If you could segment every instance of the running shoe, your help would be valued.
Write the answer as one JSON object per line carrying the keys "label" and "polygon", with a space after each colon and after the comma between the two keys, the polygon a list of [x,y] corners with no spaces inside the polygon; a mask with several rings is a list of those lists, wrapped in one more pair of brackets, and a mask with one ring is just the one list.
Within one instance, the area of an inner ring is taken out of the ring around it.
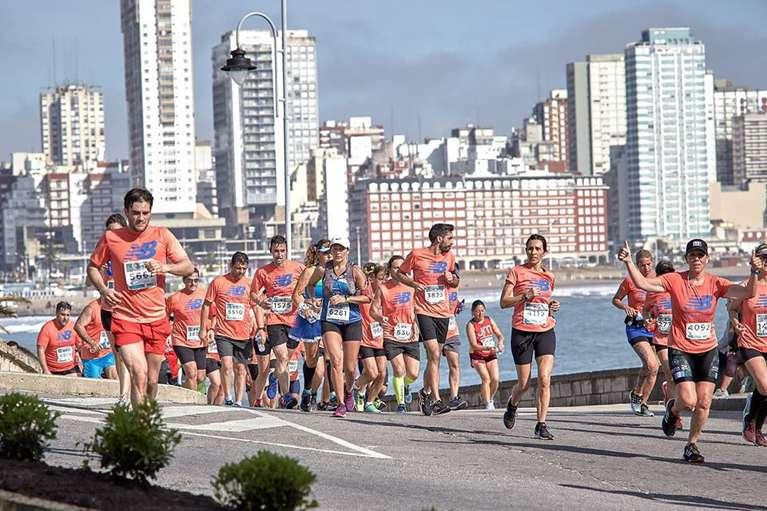
{"label": "running shoe", "polygon": [[412,402],[412,396],[410,388],[410,385],[405,385],[404,388],[404,399],[406,404],[408,404]]}
{"label": "running shoe", "polygon": [[345,392],[345,399],[343,404],[344,404],[347,412],[356,410],[355,402],[355,398],[354,397],[353,392]]}
{"label": "running shoe", "polygon": [[224,404],[227,406],[233,406],[234,404],[234,400],[228,397],[227,397]]}
{"label": "running shoe", "polygon": [[372,403],[366,403],[363,408],[364,412],[371,413],[375,413],[379,414],[382,412]]}
{"label": "running shoe", "polygon": [[654,413],[650,410],[647,404],[643,403],[640,406],[640,412],[635,415],[637,415],[645,417],[654,417]]}
{"label": "running shoe", "polygon": [[728,391],[725,390],[720,388],[717,388],[714,393],[713,396],[714,399],[719,399],[728,397],[729,395]]}
{"label": "running shoe", "polygon": [[380,411],[384,411],[387,407],[387,403],[379,398],[377,397],[373,402],[373,403]]}
{"label": "running shoe", "polygon": [[503,417],[503,421],[504,425],[508,430],[514,428],[517,409],[517,407],[512,405],[509,403]]}
{"label": "running shoe", "polygon": [[767,447],[767,439],[763,433],[761,431],[757,430],[755,434],[755,442],[757,446],[763,447]]}
{"label": "running shoe", "polygon": [[676,430],[677,416],[673,414],[672,409],[676,399],[671,398],[666,405],[666,410],[661,424],[663,432],[667,437],[671,437],[675,435]]}
{"label": "running shoe", "polygon": [[332,404],[335,403],[336,405],[338,400],[335,391],[331,391],[329,398],[329,402]]}
{"label": "running shoe", "polygon": [[407,409],[405,404],[398,404],[397,409],[397,413],[400,414],[405,414],[407,413]]}
{"label": "running shoe", "polygon": [[541,422],[536,424],[534,432],[536,438],[547,440],[553,440],[554,436],[553,435],[548,428],[545,422]]}
{"label": "running shoe", "polygon": [[327,411],[328,409],[329,403],[324,401],[317,403],[317,410],[320,411]]}
{"label": "running shoe", "polygon": [[297,403],[296,399],[290,395],[280,397],[279,404],[280,408],[287,409],[291,409],[295,407]]}
{"label": "running shoe", "polygon": [[459,395],[447,401],[447,405],[453,410],[462,410],[468,408],[468,403],[464,400]]}
{"label": "running shoe", "polygon": [[663,396],[663,400],[664,404],[668,401],[669,397],[669,386],[667,381],[663,381],[661,385]]}
{"label": "running shoe", "polygon": [[747,443],[752,444],[756,444],[756,438],[755,421],[748,421],[744,426],[742,434],[743,438]]}
{"label": "running shoe", "polygon": [[262,401],[259,399],[260,400],[256,400],[251,406],[251,408],[262,408]]}
{"label": "running shoe", "polygon": [[[420,405],[420,409],[423,414],[427,416],[432,415],[432,411],[431,396],[425,393],[423,387],[418,394]],[[407,404],[407,397],[406,402]]]}
{"label": "running shoe", "polygon": [[232,407],[241,408],[241,404],[239,402],[235,402]]}
{"label": "running shoe", "polygon": [[310,409],[317,409],[318,404],[317,400],[317,396],[316,393],[311,393],[311,398],[309,406],[310,406]]}
{"label": "running shoe", "polygon": [[438,400],[431,404],[431,410],[434,415],[439,415],[447,413],[451,411],[451,408],[441,400]]}
{"label": "running shoe", "polygon": [[[362,395],[358,389],[352,389],[353,404],[355,411],[360,412],[364,411],[365,405],[364,399]],[[349,402],[347,398],[347,408]]]}
{"label": "running shoe", "polygon": [[311,412],[311,402],[312,396],[310,390],[303,390],[301,398],[300,406],[301,411],[307,412]]}
{"label": "running shoe", "polygon": [[694,443],[688,443],[685,448],[683,456],[684,460],[690,463],[704,463],[705,460],[704,456],[700,452],[696,444]]}
{"label": "running shoe", "polygon": [[276,397],[278,388],[278,381],[276,377],[271,373],[268,380],[268,385],[266,393],[269,399],[273,399]]}
{"label": "running shoe", "polygon": [[751,375],[748,375],[743,379],[742,384],[739,390],[740,393],[744,393],[749,392],[753,390],[753,382],[750,376]]}
{"label": "running shoe", "polygon": [[496,410],[495,406],[493,401],[491,401],[487,403],[485,407],[485,410]]}
{"label": "running shoe", "polygon": [[344,403],[342,403],[338,405],[333,414],[334,417],[345,417],[347,412],[347,411],[346,407]]}
{"label": "running shoe", "polygon": [[640,414],[641,408],[641,396],[637,394],[632,390],[629,397],[630,404],[630,408],[636,415]]}

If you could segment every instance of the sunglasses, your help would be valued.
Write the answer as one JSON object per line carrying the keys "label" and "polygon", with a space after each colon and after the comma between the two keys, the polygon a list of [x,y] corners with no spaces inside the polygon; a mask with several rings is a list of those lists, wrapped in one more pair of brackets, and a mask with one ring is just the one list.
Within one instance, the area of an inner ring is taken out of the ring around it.
{"label": "sunglasses", "polygon": [[186,278],[185,281],[191,283],[198,283],[200,279],[198,278]]}

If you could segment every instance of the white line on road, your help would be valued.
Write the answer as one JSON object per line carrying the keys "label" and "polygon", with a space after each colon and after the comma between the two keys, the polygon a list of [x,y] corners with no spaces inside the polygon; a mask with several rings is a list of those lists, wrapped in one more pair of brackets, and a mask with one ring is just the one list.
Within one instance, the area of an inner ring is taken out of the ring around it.
{"label": "white line on road", "polygon": [[199,430],[229,432],[242,432],[251,430],[264,429],[278,427],[287,425],[280,419],[269,417],[257,417],[259,418],[244,419],[221,422],[191,425],[183,423],[168,423],[167,426],[173,428],[187,430]]}
{"label": "white line on road", "polygon": [[207,414],[213,413],[234,412],[241,411],[241,408],[229,407],[223,407],[207,405],[201,405],[197,406],[170,406],[162,408],[162,414],[165,419],[187,416]]}

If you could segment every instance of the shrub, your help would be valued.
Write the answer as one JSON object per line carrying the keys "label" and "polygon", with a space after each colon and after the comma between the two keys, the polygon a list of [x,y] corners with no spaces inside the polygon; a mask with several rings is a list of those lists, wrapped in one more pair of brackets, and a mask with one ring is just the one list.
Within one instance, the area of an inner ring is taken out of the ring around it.
{"label": "shrub", "polygon": [[57,429],[56,420],[60,414],[52,411],[41,401],[35,396],[25,395],[17,393],[11,393],[0,397],[0,458],[20,460],[38,461],[42,459],[44,450],[56,436]]}
{"label": "shrub", "polygon": [[256,456],[247,457],[238,463],[223,465],[213,482],[214,494],[217,500],[223,504],[243,511],[260,510],[272,510],[287,511],[308,509],[318,507],[317,500],[308,499],[311,489],[311,485],[316,479],[315,475],[292,458],[265,451],[259,451]]}
{"label": "shrub", "polygon": [[147,483],[149,479],[154,479],[159,471],[169,463],[174,448],[180,441],[181,437],[177,430],[166,428],[159,406],[155,400],[148,400],[132,409],[125,405],[117,405],[106,417],[104,426],[96,430],[93,441],[85,445],[85,449],[93,452],[100,456],[101,467],[106,469],[114,476],[133,479],[141,483]]}

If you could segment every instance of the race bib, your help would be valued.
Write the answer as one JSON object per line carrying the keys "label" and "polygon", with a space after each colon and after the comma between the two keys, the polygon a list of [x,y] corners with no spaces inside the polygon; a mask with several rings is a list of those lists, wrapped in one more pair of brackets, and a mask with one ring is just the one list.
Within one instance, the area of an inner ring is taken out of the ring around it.
{"label": "race bib", "polygon": [[207,352],[209,353],[216,354],[218,353],[217,345],[214,341],[213,343],[209,344],[207,348]]}
{"label": "race bib", "polygon": [[348,322],[350,317],[350,309],[348,303],[343,303],[336,305],[329,305],[327,311],[327,321],[344,322]]}
{"label": "race bib", "polygon": [[370,325],[370,329],[371,337],[374,338],[381,338],[383,335],[383,329],[382,325],[378,322],[371,322]]}
{"label": "race bib", "polygon": [[394,340],[401,342],[405,342],[409,341],[412,337],[413,331],[413,325],[409,323],[397,323],[394,328]]}
{"label": "race bib", "polygon": [[448,327],[448,331],[454,331],[458,329],[457,324],[457,322],[455,316],[451,316],[449,319]]}
{"label": "race bib", "polygon": [[199,334],[200,326],[198,325],[196,326],[187,326],[186,329],[186,337],[187,341],[199,341]]}
{"label": "race bib", "polygon": [[66,347],[61,347],[56,349],[57,362],[62,363],[69,362],[73,362],[74,349],[70,345]]}
{"label": "race bib", "polygon": [[656,320],[657,328],[658,332],[664,334],[668,334],[671,330],[672,318],[672,314],[659,314]]}
{"label": "race bib", "polygon": [[547,303],[531,302],[525,304],[523,312],[523,323],[530,325],[541,325],[545,324],[549,316],[549,307]]}
{"label": "race bib", "polygon": [[491,336],[492,337],[487,337],[480,339],[480,345],[486,348],[493,349],[495,349],[497,345],[496,343],[496,339],[495,338]]}
{"label": "race bib", "polygon": [[767,314],[756,314],[756,327],[755,332],[758,337],[767,337]]}
{"label": "race bib", "polygon": [[126,282],[128,290],[135,291],[157,286],[157,278],[156,274],[150,272],[145,266],[145,264],[152,259],[143,259],[143,260],[124,262],[124,270]]}
{"label": "race bib", "polygon": [[298,370],[298,360],[290,360],[288,364],[288,369],[289,373],[296,373]]}
{"label": "race bib", "polygon": [[268,299],[268,303],[270,304],[272,312],[279,314],[288,314],[292,309],[292,298],[289,296],[276,296]]}
{"label": "race bib", "polygon": [[426,285],[424,293],[426,302],[433,305],[441,303],[446,300],[446,291],[445,286],[441,285]]}
{"label": "race bib", "polygon": [[711,334],[711,323],[686,323],[686,338],[690,340],[706,340],[710,338]]}
{"label": "race bib", "polygon": [[110,341],[107,332],[102,330],[100,333],[98,347],[101,349],[107,349],[111,347]]}
{"label": "race bib", "polygon": [[226,320],[240,321],[244,319],[245,311],[245,305],[241,303],[226,303],[226,312],[225,316]]}

